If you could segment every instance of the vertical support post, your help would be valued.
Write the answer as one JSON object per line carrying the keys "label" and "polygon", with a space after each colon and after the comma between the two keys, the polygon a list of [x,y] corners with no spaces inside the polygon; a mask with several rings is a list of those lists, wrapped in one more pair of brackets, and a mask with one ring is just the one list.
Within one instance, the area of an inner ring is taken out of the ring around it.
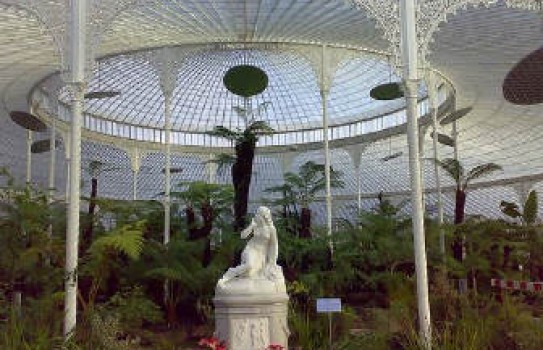
{"label": "vertical support post", "polygon": [[[50,156],[49,167],[48,190],[48,194],[47,201],[50,205],[54,200],[55,192],[55,179],[56,157],[56,124],[54,120],[51,129],[50,141],[49,148]],[[49,223],[47,232],[50,239],[53,234],[53,227],[52,223]]]}
{"label": "vertical support post", "polygon": [[357,202],[358,214],[360,215],[362,208],[362,202],[361,183],[361,165],[359,164],[355,167],[357,179]]}
{"label": "vertical support post", "polygon": [[69,199],[70,177],[70,166],[69,166],[71,162],[71,137],[69,133],[65,133],[63,136],[64,141],[65,145],[65,161],[67,165],[65,168],[65,201],[67,205],[69,203]]}
{"label": "vertical support post", "polygon": [[213,184],[217,183],[217,170],[218,166],[216,162],[213,162],[214,156],[212,153],[208,155],[208,160],[205,165],[205,169],[207,174],[209,184]]}
{"label": "vertical support post", "polygon": [[53,201],[55,193],[55,187],[56,178],[55,180],[56,158],[56,124],[54,120],[51,129],[50,142],[49,146],[50,156],[49,168],[48,189],[48,202],[50,203]]}
{"label": "vertical support post", "polygon": [[416,31],[416,0],[401,0],[400,9],[402,56],[404,69],[403,76],[405,87],[409,157],[409,162],[411,186],[412,217],[413,227],[415,260],[417,287],[417,296],[419,328],[421,343],[426,349],[431,349],[431,326],[428,293],[427,262],[425,245],[424,222],[422,203],[421,167],[419,153],[417,93],[418,93],[418,49]]}
{"label": "vertical support post", "polygon": [[139,170],[133,170],[133,186],[132,193],[133,191],[133,196],[132,196],[134,201],[137,200],[138,190],[138,178]]}
{"label": "vertical support post", "polygon": [[165,97],[165,166],[165,187],[164,210],[165,214],[164,221],[164,230],[163,243],[168,244],[170,240],[170,232],[171,220],[170,216],[171,206],[171,200],[170,196],[171,188],[171,145],[170,141],[171,133],[171,94],[167,94]]}
{"label": "vertical support post", "polygon": [[329,350],[332,350],[333,348],[333,343],[332,320],[332,313],[330,312],[326,313],[328,314],[329,334]]}
{"label": "vertical support post", "polygon": [[27,145],[26,154],[26,183],[27,185],[31,183],[32,158],[31,148],[33,137],[33,133],[31,130],[27,130],[27,140],[26,147]]}
{"label": "vertical support post", "polygon": [[[434,137],[432,138],[433,146],[433,156],[434,160],[439,160],[440,157],[437,139],[438,132],[437,117],[438,108],[437,93],[437,89],[435,73],[429,70],[427,78],[428,95],[429,99],[431,118],[432,116],[432,125]],[[444,260],[446,251],[445,246],[445,238],[444,231],[441,227],[443,224],[444,217],[440,175],[440,167],[436,161],[434,161],[434,169],[436,192],[437,198],[438,220],[440,228],[439,242],[440,244],[440,252]]]}
{"label": "vertical support post", "polygon": [[72,337],[76,327],[77,313],[77,286],[78,280],[77,273],[78,259],[80,194],[81,160],[81,127],[84,103],[85,75],[85,62],[87,1],[70,1],[71,22],[70,29],[71,81],[69,85],[73,93],[72,108],[71,134],[70,147],[71,148],[69,201],[66,238],[65,286],[64,325],[64,336],[65,340]]}
{"label": "vertical support post", "polygon": [[330,161],[329,140],[327,106],[327,101],[328,91],[325,82],[326,73],[325,56],[326,45],[322,45],[321,74],[321,87],[320,91],[321,97],[323,121],[323,139],[324,145],[325,167],[325,182],[326,192],[325,196],[326,200],[326,209],[327,215],[326,219],[327,234],[330,238],[329,244],[332,252],[333,250],[333,244],[331,239],[332,231],[332,199],[331,192],[330,169]]}
{"label": "vertical support post", "polygon": [[141,155],[138,149],[134,148],[129,151],[131,163],[131,168],[133,176],[133,182],[132,180],[133,189],[132,187],[133,196],[133,200],[137,200],[138,190],[138,176],[141,163]]}

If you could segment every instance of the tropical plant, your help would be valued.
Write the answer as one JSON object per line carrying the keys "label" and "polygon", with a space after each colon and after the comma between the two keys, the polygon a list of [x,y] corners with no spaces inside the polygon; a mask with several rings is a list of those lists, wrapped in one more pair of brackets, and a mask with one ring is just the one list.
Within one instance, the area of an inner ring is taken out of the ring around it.
{"label": "tropical plant", "polygon": [[82,281],[86,281],[90,284],[85,288],[78,289],[78,298],[85,312],[91,313],[94,309],[97,296],[101,289],[105,287],[108,280],[115,268],[120,269],[119,264],[123,262],[119,258],[119,255],[133,260],[137,260],[143,250],[144,241],[143,234],[144,222],[140,221],[135,223],[125,225],[115,228],[99,237],[93,242],[88,251],[82,260],[80,273],[82,277]]}
{"label": "tropical plant", "polygon": [[506,215],[514,219],[520,219],[524,225],[531,225],[535,224],[537,217],[538,209],[538,205],[537,192],[533,189],[529,194],[523,206],[522,212],[516,203],[504,201],[501,201],[500,206],[501,211]]}
{"label": "tropical plant", "polygon": [[[231,185],[212,184],[202,181],[197,181],[193,182],[179,184],[185,186],[185,190],[171,193],[172,198],[179,198],[185,205],[185,209],[186,219],[190,240],[209,237],[213,228],[213,224],[220,214],[229,211],[233,200],[233,189]],[[198,228],[195,209],[199,209],[202,220],[202,225]]]}
{"label": "tropical plant", "polygon": [[[326,188],[325,165],[316,163],[312,161],[308,161],[300,167],[298,174],[290,172],[284,174],[284,184],[266,189],[266,192],[272,192],[281,193],[283,197],[280,203],[286,207],[285,211],[289,212],[295,211],[298,204],[301,208],[299,237],[311,237],[311,211],[308,206],[315,200],[318,193],[322,192]],[[330,167],[330,188],[340,188],[344,186],[344,182],[341,179],[342,173],[334,170]],[[295,207],[291,211],[290,206]]]}
{"label": "tropical plant", "polygon": [[235,231],[239,231],[245,227],[248,203],[249,190],[251,181],[256,144],[260,136],[273,133],[274,129],[269,126],[266,122],[252,120],[247,122],[245,129],[232,130],[222,126],[217,126],[209,134],[214,136],[221,137],[234,142],[235,146],[235,156],[232,168],[232,180],[234,188],[234,227]]}
{"label": "tropical plant", "polygon": [[104,167],[105,163],[96,160],[92,160],[89,164],[87,170],[91,178],[91,191],[90,196],[88,199],[89,204],[88,207],[88,212],[85,223],[86,223],[82,233],[80,245],[80,249],[81,253],[85,252],[91,244],[93,240],[93,233],[95,224],[95,220],[96,202],[98,191],[98,178],[101,172],[114,170],[117,168],[111,167]]}
{"label": "tropical plant", "polygon": [[160,282],[153,287],[162,286],[167,282],[167,292],[163,299],[166,312],[166,319],[169,327],[177,327],[179,323],[178,311],[182,305],[184,319],[190,322],[191,327],[198,323],[205,322],[210,316],[211,302],[214,292],[215,283],[233,259],[238,240],[234,241],[229,235],[225,239],[222,245],[215,251],[210,262],[206,266],[202,261],[201,257],[206,245],[202,240],[189,241],[182,237],[175,237],[166,245],[156,242],[149,242],[142,261],[138,262],[141,267],[132,266],[143,272],[144,278],[151,282]]}
{"label": "tropical plant", "polygon": [[456,185],[455,219],[453,223],[458,224],[464,222],[464,217],[466,198],[466,193],[469,183],[474,180],[503,169],[500,165],[493,163],[487,163],[479,165],[466,172],[463,165],[456,159],[450,158],[442,160],[435,160],[442,169],[455,181]]}
{"label": "tropical plant", "polygon": [[48,235],[47,228],[52,219],[51,212],[47,202],[47,195],[28,186],[22,188],[8,187],[0,191],[0,246],[2,250],[0,254],[0,281],[8,284],[13,289],[21,293],[23,287],[29,294],[36,294],[38,290],[42,290],[49,284],[51,276],[46,276],[53,273],[50,263],[46,265],[46,261],[55,262],[59,260],[62,248],[57,240],[53,241]]}

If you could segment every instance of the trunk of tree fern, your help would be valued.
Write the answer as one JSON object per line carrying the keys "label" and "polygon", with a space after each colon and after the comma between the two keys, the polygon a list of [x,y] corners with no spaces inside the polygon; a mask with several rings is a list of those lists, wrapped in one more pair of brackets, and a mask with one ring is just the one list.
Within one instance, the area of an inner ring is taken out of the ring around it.
{"label": "trunk of tree fern", "polygon": [[235,148],[236,154],[236,160],[232,167],[232,174],[234,190],[234,230],[238,232],[245,228],[248,203],[249,190],[251,181],[253,163],[256,140],[247,140],[236,144]]}
{"label": "trunk of tree fern", "polygon": [[96,206],[97,191],[98,183],[98,178],[91,178],[91,192],[89,200],[88,215],[88,224],[83,233],[81,245],[81,252],[85,253],[92,243],[92,239],[94,226],[94,218]]}
{"label": "trunk of tree fern", "polygon": [[303,208],[301,209],[300,222],[300,230],[299,234],[300,238],[310,238],[311,236],[311,230],[310,232],[311,224],[311,210],[308,208]]}

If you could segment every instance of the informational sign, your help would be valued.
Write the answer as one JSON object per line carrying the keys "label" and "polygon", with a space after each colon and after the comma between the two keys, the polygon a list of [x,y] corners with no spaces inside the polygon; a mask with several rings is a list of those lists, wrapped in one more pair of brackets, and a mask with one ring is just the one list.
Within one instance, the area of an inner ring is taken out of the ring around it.
{"label": "informational sign", "polygon": [[317,312],[320,313],[325,313],[340,312],[342,311],[341,300],[340,298],[318,298],[317,301]]}

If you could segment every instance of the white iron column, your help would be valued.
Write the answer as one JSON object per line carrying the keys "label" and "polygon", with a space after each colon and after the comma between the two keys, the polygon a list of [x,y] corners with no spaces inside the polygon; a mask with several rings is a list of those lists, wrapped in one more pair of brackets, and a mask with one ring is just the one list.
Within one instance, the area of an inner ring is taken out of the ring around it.
{"label": "white iron column", "polygon": [[359,214],[361,213],[362,205],[361,172],[361,157],[366,147],[364,144],[360,144],[346,149],[350,156],[353,163],[356,178],[357,182],[357,213]]}
{"label": "white iron column", "polygon": [[165,166],[165,186],[164,209],[165,214],[164,221],[164,232],[163,243],[168,244],[170,240],[170,222],[171,200],[170,196],[171,188],[171,146],[170,142],[171,132],[171,96],[167,95],[165,98]]}
{"label": "white iron column", "polygon": [[137,170],[133,170],[133,200],[137,200],[138,184],[138,178],[139,170],[135,169]]}
{"label": "white iron column", "polygon": [[411,187],[412,218],[413,226],[415,262],[416,268],[417,292],[419,328],[422,343],[427,349],[431,349],[431,326],[428,293],[427,262],[425,244],[424,221],[422,203],[421,168],[419,154],[417,92],[418,94],[418,49],[416,31],[416,19],[415,15],[416,7],[415,0],[401,0],[400,13],[402,42],[403,75],[405,87],[409,156]]}
{"label": "white iron column", "polygon": [[138,149],[134,148],[129,151],[131,163],[131,168],[133,175],[133,200],[137,200],[138,190],[138,176],[141,164],[141,155]]}
{"label": "white iron column", "polygon": [[[50,156],[49,167],[48,190],[48,194],[47,201],[49,205],[54,201],[55,191],[55,178],[56,156],[56,124],[54,120],[51,129],[50,141],[49,148]],[[48,226],[48,235],[51,239],[53,232],[53,227],[51,222]]]}
{"label": "white iron column", "polygon": [[33,134],[31,130],[27,130],[27,142],[26,147],[27,145],[26,154],[26,184],[30,184],[31,180],[32,159],[31,147],[33,138]]}
{"label": "white iron column", "polygon": [[208,178],[208,183],[213,184],[217,183],[217,171],[218,167],[217,163],[213,161],[215,157],[214,154],[209,154],[208,159],[208,160],[205,164],[205,168],[206,174]]}
{"label": "white iron column", "polygon": [[84,103],[85,61],[85,46],[87,1],[71,1],[70,42],[71,81],[69,86],[73,95],[72,106],[71,137],[71,146],[69,202],[67,223],[66,242],[65,283],[64,335],[65,339],[70,338],[75,330],[77,315],[77,286],[78,280],[77,276],[78,256],[80,197],[81,155],[81,126]]}
{"label": "white iron column", "polygon": [[55,193],[55,179],[56,157],[56,124],[53,120],[53,126],[52,124],[51,131],[49,148],[50,154],[49,171],[48,188],[49,186],[48,193],[48,199],[50,204],[53,201]]}
{"label": "white iron column", "polygon": [[[428,74],[427,83],[431,117],[432,117],[433,136],[432,140],[433,144],[433,155],[435,160],[439,160],[440,157],[437,139],[438,132],[437,115],[438,109],[437,92],[437,88],[435,75],[431,70]],[[441,186],[440,177],[440,167],[436,161],[434,161],[434,171],[437,200],[438,218],[438,222],[441,228],[444,218]],[[440,228],[440,251],[444,259],[445,257],[445,241],[444,230]]]}
{"label": "white iron column", "polygon": [[[326,200],[326,209],[327,215],[326,219],[327,227],[327,235],[331,237],[332,231],[332,201],[331,190],[330,167],[329,135],[328,128],[327,102],[328,90],[325,84],[326,71],[325,58],[325,45],[322,46],[321,75],[322,73],[321,82],[321,91],[320,89],[322,107],[323,123],[323,140],[324,146],[325,168],[325,180],[326,192],[325,196]],[[333,245],[330,239],[330,247],[333,251]]]}
{"label": "white iron column", "polygon": [[69,133],[64,133],[63,136],[65,152],[65,164],[67,165],[65,168],[65,193],[64,198],[67,205],[69,202],[69,198],[70,178],[71,148],[71,137]]}

